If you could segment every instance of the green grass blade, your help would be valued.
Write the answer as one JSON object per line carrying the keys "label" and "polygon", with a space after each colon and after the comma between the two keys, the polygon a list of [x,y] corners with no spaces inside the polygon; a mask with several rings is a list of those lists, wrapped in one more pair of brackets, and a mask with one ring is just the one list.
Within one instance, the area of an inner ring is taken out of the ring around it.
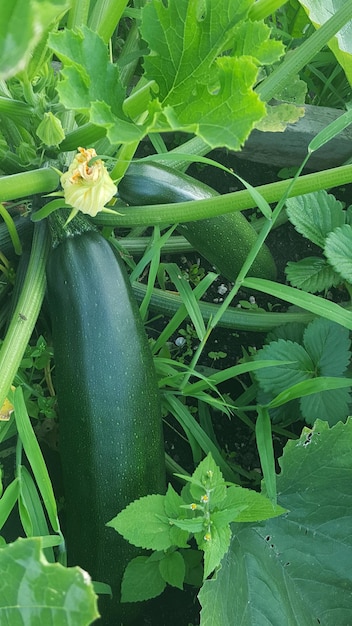
{"label": "green grass blade", "polygon": [[197,333],[198,338],[201,341],[205,335],[206,331],[204,321],[199,306],[198,302],[191,288],[189,283],[182,275],[181,271],[177,265],[173,263],[169,263],[164,266],[171,279],[180,295]]}
{"label": "green grass blade", "polygon": [[20,439],[31,467],[45,506],[51,524],[54,531],[60,533],[60,528],[57,511],[56,502],[50,479],[43,456],[28,415],[21,387],[17,387],[14,393],[15,418]]}
{"label": "green grass blade", "polygon": [[[207,379],[198,381],[185,387],[183,390],[183,395],[189,396],[200,392],[208,387],[212,387],[225,381],[248,372],[252,372],[263,368],[277,366],[282,366],[285,362],[274,360],[256,361],[242,363],[223,370],[219,371],[213,374]],[[287,361],[286,364],[292,363],[292,361]]]}
{"label": "green grass blade", "polygon": [[[19,511],[21,520],[27,537],[40,536],[45,536],[49,535],[49,531],[46,519],[41,500],[40,500],[36,486],[31,475],[25,466],[19,466],[18,473],[20,484]],[[45,550],[45,556],[49,562],[55,562],[53,549]]]}
{"label": "green grass blade", "polygon": [[[152,347],[153,353],[156,354],[169,339],[173,333],[177,330],[182,323],[188,316],[188,312],[180,296],[175,294],[170,294],[157,289],[158,293],[166,295],[166,298],[174,296],[177,298],[177,306],[175,306],[172,312],[176,311],[167,325],[158,337],[155,343]],[[195,287],[193,291],[194,297],[196,298],[204,321],[204,315],[202,309],[202,303],[198,302],[217,277],[217,273],[209,272]],[[153,302],[153,297],[155,294],[155,287],[152,292],[151,298],[149,305]],[[137,283],[134,283],[133,288],[135,289]]]}
{"label": "green grass blade", "polygon": [[267,405],[267,408],[273,408],[278,407],[292,400],[317,393],[334,389],[339,389],[348,387],[352,387],[352,379],[341,377],[320,377],[302,381],[290,387],[279,394]]}
{"label": "green grass blade", "polygon": [[352,123],[352,108],[344,113],[316,135],[308,145],[308,152],[314,152],[327,143]]}
{"label": "green grass blade", "polygon": [[342,325],[352,331],[352,312],[347,310],[335,303],[325,300],[321,297],[306,293],[285,285],[281,285],[265,279],[253,278],[245,278],[242,283],[243,287],[263,292],[280,299],[307,310],[314,314],[325,318]]}
{"label": "green grass blade", "polygon": [[0,499],[0,529],[2,528],[16,503],[18,498],[19,492],[19,482],[16,477],[7,487],[5,491]]}
{"label": "green grass blade", "polygon": [[294,50],[291,54],[286,56],[284,61],[255,89],[262,100],[267,102],[285,87],[292,79],[329,41],[347,22],[352,19],[352,0],[345,0],[344,4],[336,13],[305,41]]}
{"label": "green grass blade", "polygon": [[271,422],[268,410],[266,408],[258,406],[258,418],[257,418],[255,430],[257,446],[262,468],[264,484],[267,497],[275,504],[277,500],[276,489],[276,485],[275,462],[272,437]]}
{"label": "green grass blade", "polygon": [[238,478],[226,462],[218,449],[211,440],[198,423],[190,413],[185,405],[173,394],[167,394],[164,397],[170,411],[175,417],[185,431],[189,431],[194,437],[205,454],[211,453],[216,464],[220,467],[225,479],[234,482],[238,482]]}

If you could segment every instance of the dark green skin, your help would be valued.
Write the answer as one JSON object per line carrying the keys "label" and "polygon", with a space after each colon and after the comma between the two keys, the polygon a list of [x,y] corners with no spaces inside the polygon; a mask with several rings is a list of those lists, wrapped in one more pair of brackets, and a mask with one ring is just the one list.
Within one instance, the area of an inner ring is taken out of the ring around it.
{"label": "dark green skin", "polygon": [[[233,212],[203,220],[179,224],[177,229],[192,245],[195,249],[215,267],[221,275],[234,282],[253,244],[256,240],[257,234],[251,225],[241,212]],[[214,197],[218,195],[215,190],[185,174],[181,173],[161,165],[148,162],[131,163],[125,175],[119,184],[119,195],[123,201],[133,206],[155,204],[174,203]],[[272,279],[276,278],[276,267],[272,256],[267,246],[263,245],[249,272],[250,276]]]}
{"label": "dark green skin", "polygon": [[69,565],[79,565],[89,572],[93,580],[102,581],[111,585],[115,599],[99,601],[99,609],[103,616],[99,623],[110,626],[120,623],[124,611],[118,601],[121,578],[126,564],[135,554],[135,550],[114,530],[104,525],[133,500],[149,493],[163,493],[165,489],[165,463],[159,395],[152,358],[143,324],[122,263],[117,260],[107,241],[98,232],[86,232],[80,235],[67,239],[52,251],[47,267],[48,297],[52,326],[55,361],[54,379],[58,398],[60,445],[65,493],[65,536],[67,543]]}

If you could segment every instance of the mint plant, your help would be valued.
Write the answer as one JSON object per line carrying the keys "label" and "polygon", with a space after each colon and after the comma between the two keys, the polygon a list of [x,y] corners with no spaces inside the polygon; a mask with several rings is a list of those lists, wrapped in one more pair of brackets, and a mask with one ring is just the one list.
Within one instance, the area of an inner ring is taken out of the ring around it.
{"label": "mint plant", "polygon": [[108,523],[128,541],[137,547],[153,551],[151,555],[139,556],[130,561],[125,571],[121,590],[123,602],[141,601],[159,595],[168,583],[182,589],[184,582],[188,582],[187,573],[194,558],[189,542],[194,539],[198,549],[203,552],[204,560],[203,580],[207,579],[219,566],[229,547],[232,535],[232,523],[260,521],[283,514],[285,510],[261,494],[225,481],[220,470],[209,453],[205,459],[199,463],[192,476],[175,474],[187,483],[179,496],[170,483],[165,495],[148,495],[130,504]]}

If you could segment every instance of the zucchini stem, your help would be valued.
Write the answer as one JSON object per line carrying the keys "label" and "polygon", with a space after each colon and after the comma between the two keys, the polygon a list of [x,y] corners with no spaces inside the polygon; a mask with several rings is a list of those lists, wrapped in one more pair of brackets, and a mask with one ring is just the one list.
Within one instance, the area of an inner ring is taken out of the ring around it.
{"label": "zucchini stem", "polygon": [[45,270],[46,262],[50,248],[50,240],[47,234],[46,226],[44,222],[35,225],[31,254],[28,268],[20,296],[0,351],[0,406],[2,406],[17,372],[36,323],[44,297],[46,285]]}

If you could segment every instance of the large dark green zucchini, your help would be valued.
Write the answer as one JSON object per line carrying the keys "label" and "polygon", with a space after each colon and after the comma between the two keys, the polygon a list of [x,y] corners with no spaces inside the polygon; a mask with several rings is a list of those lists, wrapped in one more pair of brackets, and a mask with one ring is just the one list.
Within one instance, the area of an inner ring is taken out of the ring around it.
{"label": "large dark green zucchini", "polygon": [[[245,259],[257,237],[257,233],[241,212],[234,212],[207,219],[179,224],[177,228],[202,256],[208,260],[224,277],[234,282]],[[140,161],[131,163],[118,188],[120,198],[131,205],[163,204],[203,199],[219,195],[215,190],[189,176],[162,165],[149,162]],[[267,246],[263,245],[250,270],[249,275],[270,279],[274,279],[276,275],[276,267],[272,256]]]}
{"label": "large dark green zucchini", "polygon": [[90,230],[83,232],[75,220],[69,224],[68,232],[59,234],[61,240],[51,253],[47,268],[48,298],[52,327],[55,364],[55,384],[58,398],[60,446],[65,494],[65,531],[69,565],[77,564],[87,570],[93,579],[111,584],[115,599],[99,602],[104,626],[120,625],[121,615],[118,599],[121,577],[126,564],[134,554],[131,546],[105,524],[131,501],[149,493],[163,492],[165,487],[165,464],[159,396],[151,354],[143,324],[122,263],[115,256],[106,240],[97,232]]}

